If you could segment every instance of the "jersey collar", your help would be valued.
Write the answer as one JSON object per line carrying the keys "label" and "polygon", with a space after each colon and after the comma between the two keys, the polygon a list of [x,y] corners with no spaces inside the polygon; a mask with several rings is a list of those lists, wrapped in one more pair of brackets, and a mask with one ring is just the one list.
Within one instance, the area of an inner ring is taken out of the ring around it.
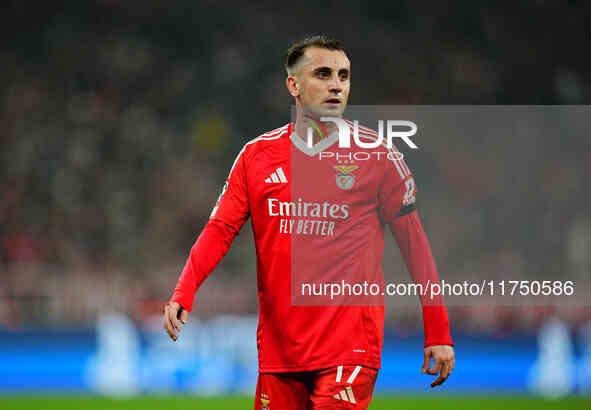
{"label": "jersey collar", "polygon": [[293,127],[290,138],[295,147],[301,151],[309,156],[313,156],[323,151],[335,143],[338,139],[338,130],[333,131],[330,135],[324,138],[317,143],[311,147],[308,146],[307,141],[301,138],[296,132]]}

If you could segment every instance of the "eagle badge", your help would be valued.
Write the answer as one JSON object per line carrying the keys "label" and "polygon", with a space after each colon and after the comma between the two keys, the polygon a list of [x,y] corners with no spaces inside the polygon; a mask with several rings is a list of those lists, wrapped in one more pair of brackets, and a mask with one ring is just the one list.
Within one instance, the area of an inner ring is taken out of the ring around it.
{"label": "eagle badge", "polygon": [[334,168],[339,172],[336,176],[336,183],[338,187],[344,190],[348,190],[352,189],[355,183],[355,176],[351,173],[360,167],[356,165],[335,165]]}

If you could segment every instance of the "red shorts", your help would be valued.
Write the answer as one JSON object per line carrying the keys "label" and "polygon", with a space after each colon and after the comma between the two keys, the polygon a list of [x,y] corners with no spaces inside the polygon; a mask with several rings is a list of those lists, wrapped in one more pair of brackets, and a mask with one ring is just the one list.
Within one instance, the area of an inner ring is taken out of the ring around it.
{"label": "red shorts", "polygon": [[353,365],[344,365],[321,370],[304,372],[259,374],[257,383],[254,410],[310,410],[333,409],[366,409],[371,401],[373,390],[379,370]]}

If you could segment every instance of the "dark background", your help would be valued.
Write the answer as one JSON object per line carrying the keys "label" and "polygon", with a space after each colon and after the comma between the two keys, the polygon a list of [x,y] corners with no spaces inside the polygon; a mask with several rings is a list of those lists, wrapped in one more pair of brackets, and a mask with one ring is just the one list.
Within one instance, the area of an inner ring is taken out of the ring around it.
{"label": "dark background", "polygon": [[[102,311],[120,310],[140,322],[161,310],[161,302],[168,299],[190,247],[204,225],[233,160],[244,142],[288,122],[291,99],[284,86],[283,55],[290,43],[312,34],[328,33],[344,41],[352,57],[352,88],[349,104],[378,105],[531,105],[588,104],[591,100],[590,3],[582,1],[453,2],[397,1],[359,3],[350,1],[303,2],[289,8],[275,2],[116,1],[54,2],[13,1],[4,3],[0,21],[0,328],[17,329],[28,326],[91,326]],[[441,138],[428,155],[413,153],[409,160],[419,185],[420,212],[431,241],[441,277],[471,279],[463,273],[504,272],[506,278],[585,278],[590,270],[591,227],[590,196],[584,188],[591,174],[589,135],[573,133],[562,139],[549,136],[516,141],[513,149],[477,140]],[[227,257],[198,294],[196,315],[207,317],[223,313],[256,314],[256,273],[250,227],[246,225]],[[460,307],[449,307],[454,330],[497,334],[534,330],[551,315],[558,315],[576,328],[591,316],[584,306],[572,308]],[[392,330],[416,332],[421,328],[418,305],[390,310],[387,323]],[[397,252],[385,256],[385,267],[405,273]],[[520,174],[511,188],[498,187],[491,195],[488,189],[498,178],[509,179]],[[526,164],[515,160],[533,144],[536,148]],[[504,206],[509,190],[513,206]]]}

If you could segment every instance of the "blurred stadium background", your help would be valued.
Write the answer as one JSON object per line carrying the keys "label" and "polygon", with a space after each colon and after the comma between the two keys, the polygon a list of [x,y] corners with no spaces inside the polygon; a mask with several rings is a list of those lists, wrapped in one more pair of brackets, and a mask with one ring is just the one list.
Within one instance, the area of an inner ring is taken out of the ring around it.
{"label": "blurred stadium background", "polygon": [[[323,31],[343,40],[353,56],[351,104],[392,105],[462,104],[584,105],[591,101],[591,61],[589,54],[591,4],[583,1],[519,1],[506,8],[487,2],[376,1],[365,4],[351,1],[303,3],[292,9],[275,2],[243,2],[127,0],[41,2],[8,0],[0,16],[0,399],[1,408],[24,408],[24,394],[187,395],[248,396],[256,383],[256,267],[248,224],[225,259],[197,295],[196,308],[178,343],[172,344],[161,329],[160,312],[173,287],[190,248],[206,221],[235,155],[247,140],[289,121],[290,98],[284,86],[283,53],[292,41]],[[573,132],[566,138],[515,138],[512,147],[442,136],[429,155],[413,154],[410,164],[419,181],[419,208],[443,279],[541,278],[586,280],[591,272],[591,197],[585,188],[591,175],[591,140]],[[422,324],[418,305],[389,308],[382,370],[376,391],[381,398],[372,409],[392,403],[412,408],[436,403],[442,408],[500,407],[589,406],[585,398],[591,390],[591,310],[589,306],[449,306],[457,358],[456,371],[439,392],[427,392],[429,380],[419,374],[422,357]],[[227,405],[190,398],[143,400],[136,401],[137,408],[250,408],[251,399],[228,399]],[[406,272],[390,238],[384,263],[386,272]],[[530,401],[534,398],[494,399],[506,394],[561,398],[559,402]],[[118,408],[122,402],[104,399],[95,408]],[[56,408],[68,408],[67,398],[54,397]],[[537,152],[521,162],[519,153],[531,152],[533,142]],[[43,398],[31,408],[54,408]],[[513,181],[511,188],[494,183],[498,180]],[[435,394],[444,401],[420,401]]]}

